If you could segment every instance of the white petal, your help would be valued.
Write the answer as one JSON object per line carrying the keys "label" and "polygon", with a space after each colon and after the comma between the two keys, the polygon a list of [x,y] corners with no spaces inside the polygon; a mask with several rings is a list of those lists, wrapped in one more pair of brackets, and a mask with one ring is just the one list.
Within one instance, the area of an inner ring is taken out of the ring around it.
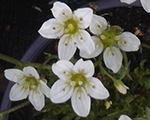
{"label": "white petal", "polygon": [[18,82],[18,81],[22,80],[22,79],[24,75],[22,71],[18,69],[6,69],[4,72],[5,77],[9,80],[14,82]]}
{"label": "white petal", "polygon": [[81,59],[77,61],[74,67],[74,71],[77,73],[82,72],[84,73],[86,77],[90,77],[93,76],[94,72],[94,66],[92,62],[93,61],[87,60],[88,61],[84,61]]}
{"label": "white petal", "polygon": [[119,0],[123,3],[125,3],[130,4],[136,1],[137,0]]}
{"label": "white petal", "polygon": [[16,83],[11,89],[9,96],[11,101],[15,101],[22,100],[26,98],[27,98],[27,97],[29,93],[29,88],[25,89],[24,90],[23,85],[18,85],[18,83]]}
{"label": "white petal", "polygon": [[73,56],[76,50],[76,46],[74,40],[73,42],[72,36],[71,36],[68,34],[64,35],[63,35],[60,40],[58,46],[58,55],[60,59],[65,59],[70,60]]}
{"label": "white petal", "polygon": [[109,92],[108,91],[104,86],[99,79],[92,77],[93,78],[89,79],[89,84],[86,84],[86,89],[88,94],[92,97],[96,99],[105,99],[109,97]]}
{"label": "white petal", "polygon": [[41,86],[41,90],[46,96],[47,97],[49,98],[50,93],[50,89],[46,84],[46,83],[41,80],[39,81]]}
{"label": "white petal", "polygon": [[30,66],[26,67],[24,67],[23,70],[24,74],[28,75],[32,75],[33,76],[37,79],[39,79],[39,75],[36,69]]}
{"label": "white petal", "polygon": [[38,32],[41,33],[39,34],[46,38],[60,38],[62,36],[64,28],[64,23],[55,19],[50,19],[46,21],[45,21],[41,27]]}
{"label": "white petal", "polygon": [[74,15],[73,16],[76,21],[80,21],[79,22],[78,24],[79,28],[84,28],[82,29],[89,27],[90,24],[92,19],[93,14],[93,10],[90,8],[79,8],[81,9],[76,9],[78,10],[74,11]]}
{"label": "white petal", "polygon": [[59,60],[58,62],[52,65],[52,71],[60,78],[64,80],[66,80],[70,78],[71,77],[70,73],[72,72],[74,66],[73,65],[70,61],[66,60]]}
{"label": "white petal", "polygon": [[91,99],[90,98],[83,87],[79,87],[81,88],[76,88],[73,93],[73,96],[71,98],[71,102],[73,109],[78,116],[85,117],[89,114],[91,105]]}
{"label": "white petal", "polygon": [[66,101],[72,96],[74,87],[73,87],[69,84],[70,83],[62,80],[57,80],[53,85],[50,92],[50,98],[52,102],[57,103],[62,103]]}
{"label": "white petal", "polygon": [[77,40],[77,47],[81,50],[86,51],[90,54],[95,50],[95,46],[93,41],[90,35],[87,31],[83,30],[79,30],[75,35],[75,39]]}
{"label": "white petal", "polygon": [[141,44],[139,39],[137,38],[139,37],[137,37],[133,34],[129,32],[123,32],[120,36],[119,34],[118,46],[124,51],[128,51],[126,52],[133,51],[137,51],[139,49],[139,45]]}
{"label": "white petal", "polygon": [[91,24],[90,25],[90,30],[93,34],[98,35],[100,35],[105,29],[106,31],[107,26],[107,22],[105,18],[94,14],[92,20]]}
{"label": "white petal", "polygon": [[92,39],[95,45],[95,49],[94,52],[93,52],[90,54],[89,54],[85,51],[81,51],[80,49],[80,56],[84,58],[93,58],[98,56],[98,54],[99,56],[102,51],[104,46],[103,45],[99,38],[95,36],[92,36]]}
{"label": "white petal", "polygon": [[[45,100],[44,96],[42,92],[37,90],[38,91],[30,91],[29,100],[36,110],[39,111],[43,108],[45,104]],[[37,89],[38,89],[38,88],[37,87]]]}
{"label": "white petal", "polygon": [[131,118],[126,115],[121,115],[118,120],[133,120]]}
{"label": "white petal", "polygon": [[107,47],[104,52],[103,54],[104,60],[105,65],[115,73],[117,73],[121,67],[122,63],[122,54],[118,48],[114,47],[110,48],[111,47]]}
{"label": "white petal", "polygon": [[72,10],[68,7],[69,6],[64,3],[60,2],[55,2],[52,9],[51,9],[53,14],[55,18],[62,21],[66,21],[68,19],[72,17]]}
{"label": "white petal", "polygon": [[140,0],[143,7],[145,11],[148,11],[146,12],[150,13],[150,0]]}

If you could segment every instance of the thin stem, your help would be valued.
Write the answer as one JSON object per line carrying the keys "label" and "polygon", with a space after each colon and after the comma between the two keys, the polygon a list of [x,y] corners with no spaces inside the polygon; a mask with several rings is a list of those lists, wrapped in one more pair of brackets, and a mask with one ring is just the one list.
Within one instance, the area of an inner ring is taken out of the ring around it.
{"label": "thin stem", "polygon": [[126,54],[123,50],[122,53],[124,59],[124,63],[125,67],[128,67],[128,59]]}
{"label": "thin stem", "polygon": [[0,111],[0,116],[1,116],[5,114],[7,114],[14,111],[19,109],[29,104],[30,102],[29,101],[25,101],[25,102],[20,104],[16,106],[6,110]]}
{"label": "thin stem", "polygon": [[117,80],[111,76],[103,67],[102,64],[99,64],[99,67],[100,69],[103,73],[104,74],[108,76],[108,77],[114,81],[115,80]]}
{"label": "thin stem", "polygon": [[150,50],[150,46],[146,44],[142,43],[141,46],[146,48]]}
{"label": "thin stem", "polygon": [[11,63],[17,65],[15,66],[20,66],[21,64],[22,63],[18,60],[14,58],[10,57],[6,55],[4,55],[0,53],[0,59]]}
{"label": "thin stem", "polygon": [[96,62],[96,66],[98,64],[101,72],[105,75],[106,75],[111,79],[114,81],[115,80],[117,80],[111,76],[104,68],[102,65],[102,61],[101,63],[102,59],[102,55],[101,54],[98,60],[98,62]]}

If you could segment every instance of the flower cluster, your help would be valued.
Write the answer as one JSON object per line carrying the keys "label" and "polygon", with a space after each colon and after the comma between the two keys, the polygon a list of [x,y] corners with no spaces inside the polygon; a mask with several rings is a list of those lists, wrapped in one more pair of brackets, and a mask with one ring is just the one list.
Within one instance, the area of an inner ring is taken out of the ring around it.
{"label": "flower cluster", "polygon": [[[87,60],[79,59],[74,65],[69,61],[75,54],[77,47],[80,51],[80,57],[88,59],[97,57],[103,53],[103,60],[107,68],[111,69],[115,74],[119,71],[122,66],[123,56],[121,51],[129,52],[138,50],[141,43],[139,39],[133,34],[129,32],[125,32],[118,26],[110,26],[107,22],[105,18],[94,14],[92,8],[82,8],[78,9],[73,12],[65,3],[59,2],[55,2],[51,10],[55,18],[52,18],[43,23],[41,27],[38,32],[44,37],[51,39],[60,39],[58,45],[58,54],[59,60],[52,65],[52,70],[54,74],[58,76],[59,79],[52,85],[51,89],[47,86],[47,82],[45,79],[41,79],[35,68],[30,66],[24,67],[22,71],[18,69],[9,69],[5,70],[5,77],[9,80],[17,83],[11,88],[10,94],[10,98],[12,101],[16,101],[24,99],[28,97],[29,100],[35,108],[36,110],[40,111],[44,107],[45,103],[45,99],[44,94],[48,98],[54,103],[61,103],[65,102],[69,99],[71,99],[71,104],[73,109],[78,116],[85,117],[89,114],[91,106],[91,97],[99,100],[103,100],[109,98],[109,92],[103,84],[97,77],[93,77],[95,69],[92,60]],[[123,94],[126,94],[128,87],[124,85],[122,81],[118,80],[114,80],[114,85],[117,89],[117,90]],[[118,120],[129,120],[131,119],[123,114]],[[106,108],[108,109],[113,102],[107,103]],[[89,27],[89,31],[85,30]]]}

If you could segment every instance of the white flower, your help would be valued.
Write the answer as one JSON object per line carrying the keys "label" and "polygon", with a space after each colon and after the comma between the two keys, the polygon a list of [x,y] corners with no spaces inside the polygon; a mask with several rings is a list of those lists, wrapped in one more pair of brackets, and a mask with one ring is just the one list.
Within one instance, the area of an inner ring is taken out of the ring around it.
{"label": "white flower", "polygon": [[[150,0],[140,0],[142,5],[142,6],[146,12],[150,13]],[[130,4],[136,1],[137,0],[119,0],[123,3],[125,3]]]}
{"label": "white flower", "polygon": [[121,115],[118,120],[133,120],[131,118],[126,115]]}
{"label": "white flower", "polygon": [[92,77],[94,73],[94,67],[93,63],[89,60],[88,61],[84,61],[81,59],[77,61],[75,65],[73,65],[70,61],[66,60],[60,60],[56,63],[52,65],[52,69],[53,71],[59,78],[53,85],[51,89],[50,96],[51,101],[55,103],[62,103],[66,101],[70,98],[71,98],[71,102],[73,109],[78,116],[85,117],[89,114],[90,110],[91,99],[90,96],[96,99],[107,99],[105,98],[109,97],[109,93],[105,87],[103,85],[100,80],[94,77]]}
{"label": "white flower", "polygon": [[55,2],[53,7],[51,10],[55,18],[50,19],[43,23],[42,27],[40,28],[39,32],[43,37],[50,38],[60,38],[60,40],[58,46],[58,55],[60,59],[67,59],[67,60],[71,59],[75,52],[78,47],[80,50],[84,50],[88,52],[89,54],[93,52],[95,48],[94,44],[89,33],[85,30],[90,24],[92,19],[93,12],[91,8],[82,8],[78,9],[72,13],[72,11],[65,3],[59,2]]}
{"label": "white flower", "polygon": [[121,67],[123,58],[120,49],[127,52],[133,51],[137,51],[139,49],[140,41],[136,36],[129,32],[123,32],[122,34],[122,29],[118,26],[112,26],[112,27],[108,25],[106,20],[102,17],[97,15],[93,15],[93,18],[90,27],[90,31],[96,36],[92,36],[92,38],[95,44],[95,50],[94,52],[90,54],[85,51],[80,51],[80,56],[86,58],[91,58],[96,57],[104,50],[103,56],[105,65],[115,73],[117,73]]}
{"label": "white flower", "polygon": [[130,89],[120,80],[114,80],[114,85],[116,88],[120,93],[125,94],[127,93],[127,89]]}
{"label": "white flower", "polygon": [[38,73],[37,73],[36,69],[30,66],[26,67],[24,67],[22,71],[18,69],[7,69],[3,72],[6,74],[4,74],[7,79],[11,81],[16,82],[16,84],[12,87],[9,95],[10,99],[10,100],[15,101],[26,99],[28,97],[30,102],[31,102],[35,109],[39,111],[43,108],[45,104],[45,100],[44,96],[45,94],[48,98],[49,96],[50,89],[46,84],[46,80],[41,80]]}

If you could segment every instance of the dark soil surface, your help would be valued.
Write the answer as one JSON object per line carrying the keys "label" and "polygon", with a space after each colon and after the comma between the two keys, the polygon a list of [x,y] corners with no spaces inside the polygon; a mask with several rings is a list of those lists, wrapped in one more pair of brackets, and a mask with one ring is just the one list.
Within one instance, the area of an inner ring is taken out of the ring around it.
{"label": "dark soil surface", "polygon": [[[1,13],[0,22],[0,36],[1,40],[0,45],[0,53],[2,53],[8,55],[17,59],[21,59],[21,58],[25,52],[34,41],[39,35],[37,31],[39,29],[43,22],[52,17],[50,10],[52,6],[52,4],[48,4],[50,0],[22,0],[24,1],[16,0],[2,0],[0,3],[0,15]],[[124,31],[129,31],[133,33],[134,33],[138,30],[141,32],[138,36],[142,42],[150,45],[150,14],[146,13],[143,9],[144,8],[136,7],[122,7],[120,8],[113,8],[105,10],[103,10],[97,13],[97,14],[104,15],[103,18],[104,17],[109,21],[111,25],[118,25],[124,29]],[[18,110],[10,114],[9,120],[39,120],[43,119],[40,116],[36,117],[31,117],[33,113],[29,110],[32,110],[32,107],[28,106],[20,110]],[[147,63],[146,61],[147,66],[150,66],[150,63],[148,62],[150,58],[150,53],[147,49],[143,49],[143,53],[138,52],[136,53],[131,53],[133,52],[128,53],[128,57],[131,62],[131,68],[139,65],[139,62],[144,59],[147,59]],[[90,1],[91,0],[87,1],[82,0],[77,2],[75,0],[72,3],[68,1],[67,2],[71,8],[75,9],[80,6],[89,3]],[[4,79],[0,79],[0,103],[2,98],[2,97],[8,81]],[[55,48],[56,41],[55,41],[48,45],[44,51],[45,52],[49,52],[54,51],[52,52],[56,53]],[[11,66],[11,65],[3,61],[0,61],[0,72],[3,72],[3,70]],[[43,57],[39,57],[42,58],[37,62],[41,62]]]}

